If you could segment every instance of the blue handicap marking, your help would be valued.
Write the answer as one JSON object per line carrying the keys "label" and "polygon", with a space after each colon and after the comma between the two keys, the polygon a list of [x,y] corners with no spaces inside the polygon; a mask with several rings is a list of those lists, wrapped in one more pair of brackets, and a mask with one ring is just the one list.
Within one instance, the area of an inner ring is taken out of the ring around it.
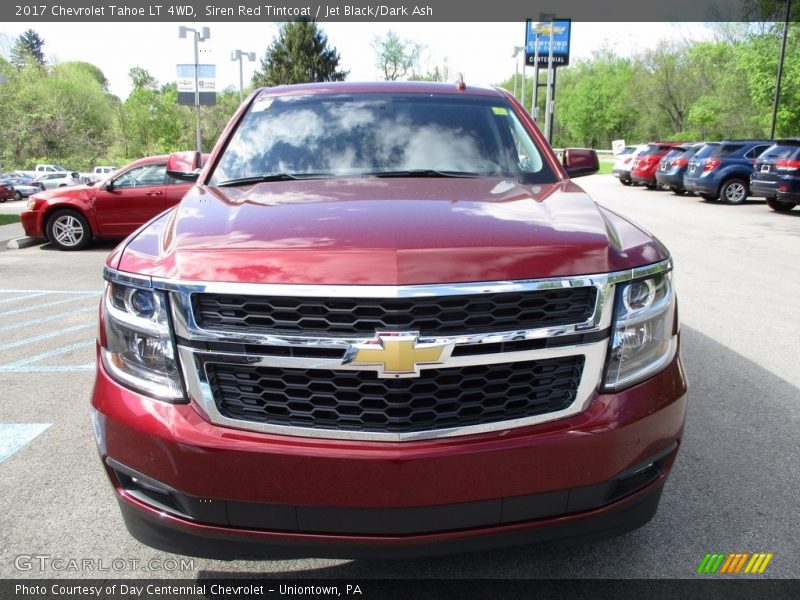
{"label": "blue handicap marking", "polygon": [[50,427],[50,423],[22,423],[18,424],[0,424],[0,464],[4,461]]}

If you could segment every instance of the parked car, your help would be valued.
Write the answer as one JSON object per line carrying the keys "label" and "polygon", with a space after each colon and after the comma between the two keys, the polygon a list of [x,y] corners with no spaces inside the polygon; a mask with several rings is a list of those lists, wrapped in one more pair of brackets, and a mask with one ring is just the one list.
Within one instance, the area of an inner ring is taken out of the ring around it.
{"label": "parked car", "polygon": [[631,185],[631,169],[636,156],[647,149],[647,144],[636,146],[626,146],[625,150],[631,149],[631,151],[622,153],[616,158],[612,168],[612,175],[618,178],[621,184],[628,186]]}
{"label": "parked car", "polygon": [[15,191],[14,188],[9,185],[4,184],[0,184],[0,203],[3,203],[7,200],[19,199],[17,197],[18,192]]}
{"label": "parked car", "polygon": [[62,250],[78,250],[86,247],[93,237],[112,238],[123,238],[147,221],[178,202],[189,188],[190,184],[166,176],[167,155],[143,158],[126,166],[100,186],[82,185],[35,194],[29,201],[28,210],[21,213],[21,220],[27,236],[45,238]]}
{"label": "parked car", "polygon": [[590,149],[565,149],[561,163],[525,109],[508,91],[457,84],[409,82],[283,85],[255,91],[224,130],[204,170],[170,160],[168,174],[196,182],[176,208],[154,219],[118,246],[105,263],[92,410],[99,455],[131,535],[165,551],[211,557],[278,556],[419,556],[557,539],[596,539],[640,527],[652,517],[682,439],[687,389],[679,354],[679,332],[670,255],[662,243],[620,215],[595,203],[571,178],[598,172],[598,155]]}
{"label": "parked car", "polygon": [[713,201],[720,199],[729,204],[738,204],[744,202],[749,195],[749,180],[754,168],[753,163],[756,157],[773,144],[769,140],[729,140],[721,142],[706,158],[693,157],[690,161],[683,180],[685,189],[698,193],[704,200]]}
{"label": "parked car", "polygon": [[43,184],[35,182],[33,178],[27,176],[20,172],[11,172],[0,175],[0,184],[12,187],[15,191],[14,200],[20,200],[28,197],[34,193],[45,189]]}
{"label": "parked car", "polygon": [[41,183],[45,189],[50,189],[78,185],[81,183],[79,174],[77,172],[73,172],[63,171],[65,172],[46,173],[37,177],[35,181]]}
{"label": "parked car", "polygon": [[657,189],[656,172],[660,160],[668,153],[674,149],[679,149],[685,152],[686,146],[679,142],[656,142],[648,144],[646,149],[637,155],[633,162],[631,170],[631,178],[632,182],[638,185],[643,185],[650,189]]}
{"label": "parked car", "polygon": [[800,139],[783,139],[777,141],[755,159],[755,167],[750,180],[750,188],[752,195],[766,198],[768,204],[774,211],[783,212],[791,210],[800,203]]}
{"label": "parked car", "polygon": [[656,175],[656,183],[670,189],[675,195],[682,195],[688,192],[683,186],[683,178],[688,166],[689,162],[693,157],[700,158],[705,158],[711,153],[718,144],[715,142],[700,142],[691,145],[683,151],[677,149],[670,152],[660,161]]}
{"label": "parked car", "polygon": [[[16,171],[0,174],[0,184],[11,188],[14,192],[13,200],[21,200],[44,189],[43,185],[34,183],[32,178]],[[0,201],[5,202],[5,199]]]}

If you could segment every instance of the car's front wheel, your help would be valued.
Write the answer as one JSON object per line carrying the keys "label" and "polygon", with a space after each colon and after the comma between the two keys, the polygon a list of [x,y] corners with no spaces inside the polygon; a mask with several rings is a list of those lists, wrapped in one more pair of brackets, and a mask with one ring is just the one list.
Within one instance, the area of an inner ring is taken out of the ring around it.
{"label": "car's front wheel", "polygon": [[15,190],[14,196],[14,200],[18,201],[22,200],[22,193],[17,190]]}
{"label": "car's front wheel", "polygon": [[767,197],[767,203],[770,208],[775,211],[780,212],[787,212],[791,210],[795,207],[795,203],[784,202],[780,201],[775,197]]}
{"label": "car's front wheel", "polygon": [[79,250],[85,248],[91,242],[92,234],[88,222],[80,213],[70,210],[61,210],[52,215],[47,224],[47,236],[50,242],[57,246],[60,250]]}
{"label": "car's front wheel", "polygon": [[733,204],[740,204],[744,202],[748,195],[747,183],[739,179],[730,179],[724,183],[720,191],[720,196],[726,203]]}

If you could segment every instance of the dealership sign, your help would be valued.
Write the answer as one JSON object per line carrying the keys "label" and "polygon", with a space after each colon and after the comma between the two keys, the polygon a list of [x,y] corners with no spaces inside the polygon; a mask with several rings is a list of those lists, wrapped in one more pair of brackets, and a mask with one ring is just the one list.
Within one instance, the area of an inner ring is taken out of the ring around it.
{"label": "dealership sign", "polygon": [[526,41],[525,45],[527,65],[534,65],[537,60],[539,65],[547,66],[550,51],[550,43],[552,38],[553,48],[553,66],[567,66],[569,62],[571,19],[561,19],[550,22],[535,22],[529,19],[526,23]]}
{"label": "dealership sign", "polygon": [[[181,105],[195,106],[195,64],[179,64],[177,67],[177,80],[178,102]],[[199,64],[197,67],[197,86],[199,90],[199,105],[211,106],[216,104],[215,77],[215,65],[207,64]]]}

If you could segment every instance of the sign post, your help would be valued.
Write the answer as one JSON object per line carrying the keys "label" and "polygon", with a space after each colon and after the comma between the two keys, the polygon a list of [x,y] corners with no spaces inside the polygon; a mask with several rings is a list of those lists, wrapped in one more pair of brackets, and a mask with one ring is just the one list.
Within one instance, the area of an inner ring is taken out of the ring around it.
{"label": "sign post", "polygon": [[548,74],[547,83],[543,85],[546,89],[545,132],[548,141],[552,141],[556,77],[557,67],[569,65],[569,58],[571,27],[571,20],[558,18],[551,14],[541,13],[540,22],[526,21],[526,64],[534,65],[534,89],[531,110],[531,114],[538,123],[538,107],[539,65],[546,65]]}

